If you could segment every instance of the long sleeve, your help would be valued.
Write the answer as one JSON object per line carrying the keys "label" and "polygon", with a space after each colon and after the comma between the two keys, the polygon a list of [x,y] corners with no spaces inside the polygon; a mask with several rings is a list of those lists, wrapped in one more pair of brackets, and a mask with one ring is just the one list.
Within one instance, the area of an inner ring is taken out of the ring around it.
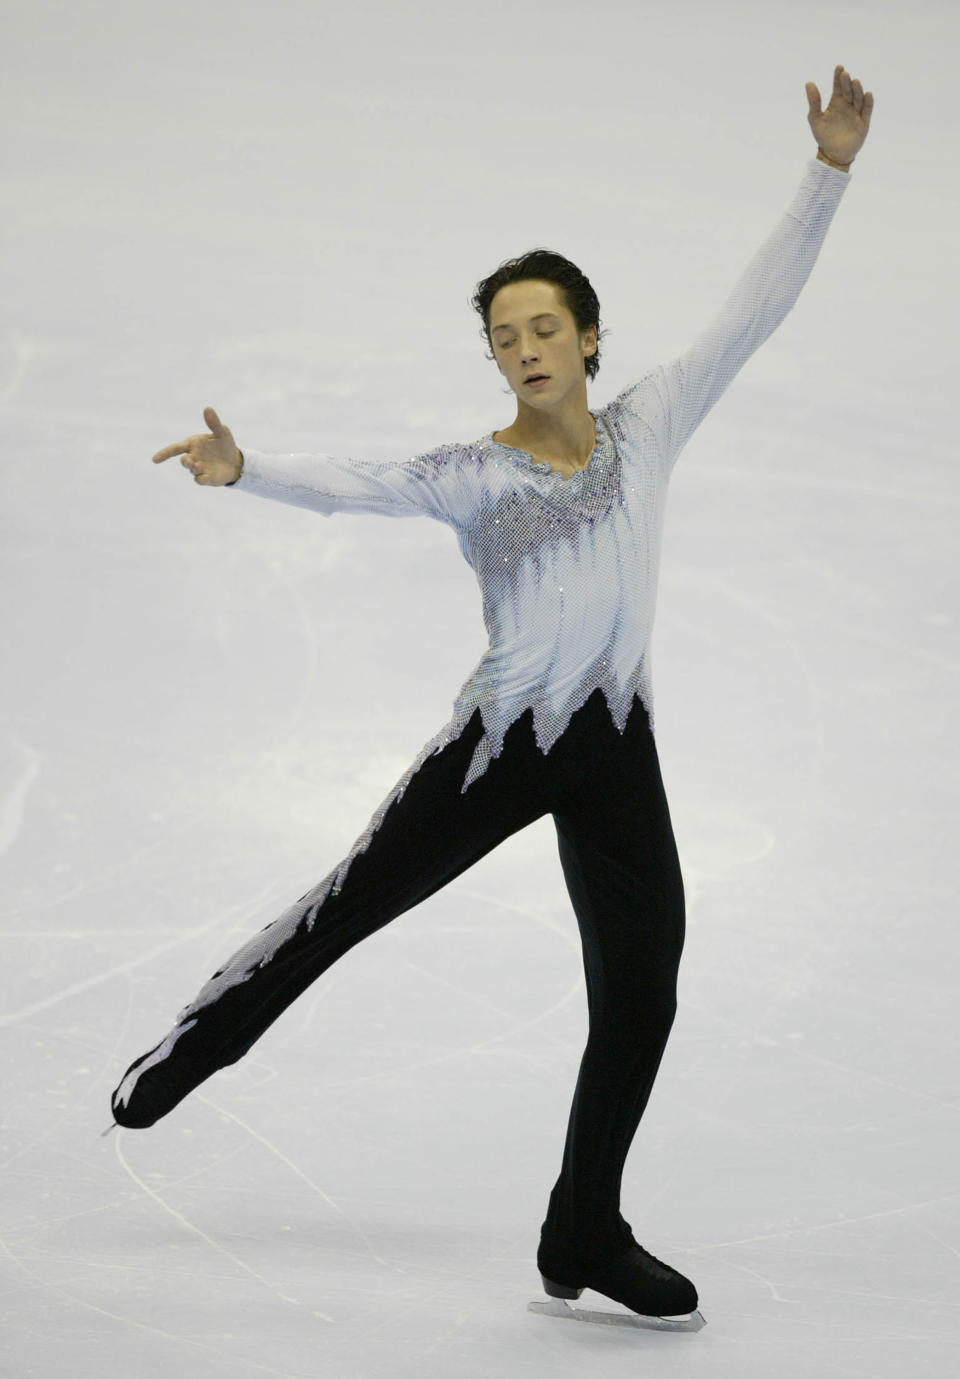
{"label": "long sleeve", "polygon": [[850,175],[813,158],[807,164],[798,190],[784,215],[750,262],[715,319],[674,361],[658,367],[621,396],[622,403],[655,430],[667,469],[671,469],[685,444],[752,354],[774,332],[792,308],[812,270],[837,207],[850,182]]}
{"label": "long sleeve", "polygon": [[269,454],[243,446],[243,474],[228,488],[311,509],[329,517],[336,512],[369,513],[391,517],[428,516],[458,528],[469,522],[477,501],[476,457],[469,448],[447,445],[400,462],[361,461],[307,453]]}

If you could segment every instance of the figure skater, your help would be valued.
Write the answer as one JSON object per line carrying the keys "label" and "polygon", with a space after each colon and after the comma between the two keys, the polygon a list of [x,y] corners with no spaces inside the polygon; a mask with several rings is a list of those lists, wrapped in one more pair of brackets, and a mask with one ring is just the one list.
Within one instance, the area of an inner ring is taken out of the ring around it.
{"label": "figure skater", "polygon": [[324,454],[241,452],[211,406],[203,412],[209,430],[158,451],[154,463],[178,456],[197,484],[222,486],[318,511],[430,517],[450,525],[480,584],[490,645],[454,700],[452,716],[396,782],[344,860],[217,969],[159,1044],[130,1065],[112,1096],[113,1119],[124,1128],[150,1127],[214,1072],[240,1059],[293,1001],[352,947],[441,889],[516,832],[550,812],[556,828],[561,866],[581,935],[590,1027],[570,1112],[561,1169],[549,1198],[537,1258],[544,1288],[554,1298],[575,1298],[587,1286],[650,1318],[692,1313],[699,1302],[693,1282],[640,1247],[619,1210],[623,1165],[652,1089],[677,1008],[676,983],[685,932],[684,888],[653,732],[650,645],[668,482],[682,448],[746,362],[787,316],[809,276],[869,128],[874,97],[837,65],[830,104],[822,112],[818,87],[808,82],[809,123],[818,146],[786,211],[753,258],[715,319],[676,360],[656,368],[595,413],[587,410],[587,384],[599,371],[599,302],[588,279],[563,256],[542,248],[505,263],[479,284],[472,300],[494,359],[517,399],[517,416],[505,430],[389,463],[342,460]]}

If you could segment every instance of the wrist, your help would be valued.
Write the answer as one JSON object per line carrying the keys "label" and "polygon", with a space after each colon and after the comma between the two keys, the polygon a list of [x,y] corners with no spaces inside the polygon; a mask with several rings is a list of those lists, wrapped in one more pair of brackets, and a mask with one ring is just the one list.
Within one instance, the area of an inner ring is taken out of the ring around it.
{"label": "wrist", "polygon": [[240,466],[235,479],[228,482],[226,486],[230,486],[238,481],[243,472],[244,462],[243,452],[238,447],[238,454],[240,458]]}
{"label": "wrist", "polygon": [[829,165],[845,172],[849,172],[853,159],[848,163],[840,163],[824,153],[824,151],[818,147],[817,159],[826,163]]}

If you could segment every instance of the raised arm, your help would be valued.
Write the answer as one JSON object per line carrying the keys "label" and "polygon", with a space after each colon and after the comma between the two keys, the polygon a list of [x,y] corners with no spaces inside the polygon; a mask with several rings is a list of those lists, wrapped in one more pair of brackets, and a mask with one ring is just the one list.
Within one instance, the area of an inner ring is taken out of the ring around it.
{"label": "raised arm", "polygon": [[754,256],[714,320],[676,359],[651,371],[638,385],[622,394],[624,404],[639,415],[656,431],[664,460],[670,469],[692,434],[757,348],[777,329],[795,303],[812,270],[841,197],[849,185],[849,173],[839,166],[841,158],[851,162],[865,137],[874,98],[836,68],[834,94],[827,112],[821,113],[819,91],[808,82],[811,128],[823,141],[816,156],[809,161],[799,187],[784,215]]}
{"label": "raised arm", "polygon": [[714,320],[681,355],[655,372],[656,387],[661,399],[666,427],[662,448],[668,467],[672,467],[687,441],[751,356],[780,325],[794,305],[811,272],[840,199],[849,184],[848,175],[812,158],[789,208],[753,258]]}

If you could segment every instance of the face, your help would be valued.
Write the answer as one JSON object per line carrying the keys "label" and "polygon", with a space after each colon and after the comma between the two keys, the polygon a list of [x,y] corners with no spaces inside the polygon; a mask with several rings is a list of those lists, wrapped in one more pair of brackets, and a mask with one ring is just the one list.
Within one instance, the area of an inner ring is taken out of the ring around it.
{"label": "face", "polygon": [[[521,401],[535,407],[554,402],[574,388],[585,388],[584,357],[596,353],[598,329],[594,326],[579,334],[574,316],[564,304],[560,290],[555,283],[538,280],[526,280],[504,286],[494,295],[490,310],[490,333],[495,358],[500,369]],[[534,373],[547,374],[548,381],[535,386],[525,383],[526,378]]]}

